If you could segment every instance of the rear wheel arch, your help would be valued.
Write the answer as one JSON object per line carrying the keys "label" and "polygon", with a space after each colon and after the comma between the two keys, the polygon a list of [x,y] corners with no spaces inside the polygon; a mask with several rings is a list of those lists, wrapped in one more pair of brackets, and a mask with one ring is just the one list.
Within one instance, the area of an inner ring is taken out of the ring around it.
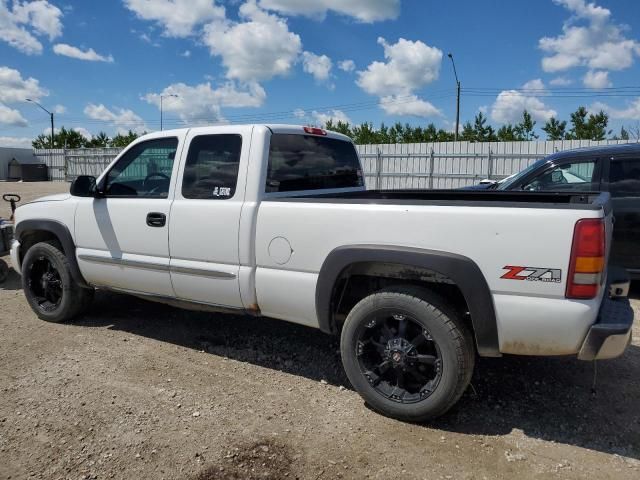
{"label": "rear wheel arch", "polygon": [[74,280],[81,286],[85,288],[89,287],[80,271],[75,254],[76,248],[73,238],[67,226],[60,222],[54,220],[40,219],[30,219],[19,222],[15,229],[15,238],[21,243],[20,252],[21,263],[29,248],[37,243],[45,241],[53,241],[59,243],[63,252],[68,260],[71,273]]}
{"label": "rear wheel arch", "polygon": [[362,271],[362,265],[376,265],[376,269],[384,265],[395,266],[395,274],[391,277],[380,274],[386,281],[385,287],[389,285],[400,285],[413,282],[419,285],[430,284],[410,277],[418,272],[430,272],[438,278],[432,285],[450,285],[436,288],[450,288],[451,293],[459,292],[470,314],[472,327],[478,353],[482,356],[500,356],[496,316],[491,293],[483,273],[474,261],[464,256],[440,251],[384,245],[354,245],[337,248],[328,255],[320,271],[316,288],[316,311],[320,329],[326,333],[337,334],[338,326],[335,314],[339,303],[352,275]]}

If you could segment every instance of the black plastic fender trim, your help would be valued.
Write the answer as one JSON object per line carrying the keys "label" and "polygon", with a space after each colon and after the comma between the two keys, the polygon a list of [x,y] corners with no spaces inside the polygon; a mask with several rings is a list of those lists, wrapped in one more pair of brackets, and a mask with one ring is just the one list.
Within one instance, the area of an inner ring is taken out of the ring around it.
{"label": "black plastic fender trim", "polygon": [[70,232],[66,225],[54,220],[40,219],[30,219],[19,222],[16,227],[14,237],[22,244],[22,238],[32,232],[43,231],[49,232],[55,235],[62,245],[65,254],[69,262],[71,273],[74,280],[81,286],[85,288],[90,288],[81,273],[77,262],[76,253],[76,247]]}
{"label": "black plastic fender trim", "polygon": [[481,356],[494,357],[500,356],[497,322],[491,292],[482,271],[474,261],[462,255],[423,249],[383,245],[351,245],[353,246],[338,247],[329,254],[321,267],[316,288],[316,311],[320,329],[326,333],[335,333],[336,329],[331,310],[331,299],[336,282],[341,274],[349,265],[369,262],[397,264],[428,269],[449,277],[460,289],[468,305],[474,331],[478,352]]}

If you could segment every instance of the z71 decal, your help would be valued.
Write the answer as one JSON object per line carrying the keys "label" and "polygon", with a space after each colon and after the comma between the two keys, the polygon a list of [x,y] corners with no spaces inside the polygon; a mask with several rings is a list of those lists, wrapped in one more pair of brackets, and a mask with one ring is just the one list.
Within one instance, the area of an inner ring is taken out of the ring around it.
{"label": "z71 decal", "polygon": [[560,283],[562,271],[559,269],[534,267],[516,266],[505,266],[504,269],[509,271],[500,277],[503,279],[512,280],[521,280],[547,282]]}

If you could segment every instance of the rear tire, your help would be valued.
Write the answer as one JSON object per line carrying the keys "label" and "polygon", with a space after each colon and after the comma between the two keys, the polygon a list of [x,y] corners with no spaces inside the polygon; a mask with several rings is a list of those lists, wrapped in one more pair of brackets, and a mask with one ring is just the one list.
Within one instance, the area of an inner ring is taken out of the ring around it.
{"label": "rear tire", "polygon": [[34,245],[28,250],[22,263],[22,283],[24,292],[29,305],[39,318],[46,321],[56,323],[69,321],[85,311],[90,306],[95,290],[81,287],[73,278],[68,260],[59,246],[45,242],[41,242]]}
{"label": "rear tire", "polygon": [[408,286],[403,288],[387,289],[364,298],[350,312],[345,322],[341,336],[341,352],[344,369],[353,386],[373,409],[386,416],[405,421],[422,422],[442,415],[458,401],[470,382],[475,362],[475,349],[472,336],[467,327],[451,307],[439,297],[427,290]]}

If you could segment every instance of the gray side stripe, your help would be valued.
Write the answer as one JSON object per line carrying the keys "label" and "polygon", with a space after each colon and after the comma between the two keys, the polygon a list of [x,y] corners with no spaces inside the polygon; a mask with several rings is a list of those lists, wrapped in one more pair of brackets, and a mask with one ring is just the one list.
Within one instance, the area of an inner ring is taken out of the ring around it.
{"label": "gray side stripe", "polygon": [[173,273],[202,276],[214,278],[235,279],[236,275],[232,273],[195,268],[175,266],[171,266],[163,264],[124,259],[120,258],[106,257],[97,256],[93,255],[81,254],[79,258],[86,261],[116,265],[126,267],[130,267],[148,269],[160,271],[170,271]]}
{"label": "gray side stripe", "polygon": [[175,266],[170,266],[170,272],[175,273],[190,275],[195,275],[208,277],[219,278],[226,278],[230,279],[237,278],[235,274],[226,272],[209,270],[204,269],[187,267]]}
{"label": "gray side stripe", "polygon": [[82,260],[99,263],[113,264],[114,265],[149,269],[163,271],[169,271],[169,266],[167,265],[149,262],[130,260],[120,258],[104,257],[92,255],[81,254],[77,256]]}

